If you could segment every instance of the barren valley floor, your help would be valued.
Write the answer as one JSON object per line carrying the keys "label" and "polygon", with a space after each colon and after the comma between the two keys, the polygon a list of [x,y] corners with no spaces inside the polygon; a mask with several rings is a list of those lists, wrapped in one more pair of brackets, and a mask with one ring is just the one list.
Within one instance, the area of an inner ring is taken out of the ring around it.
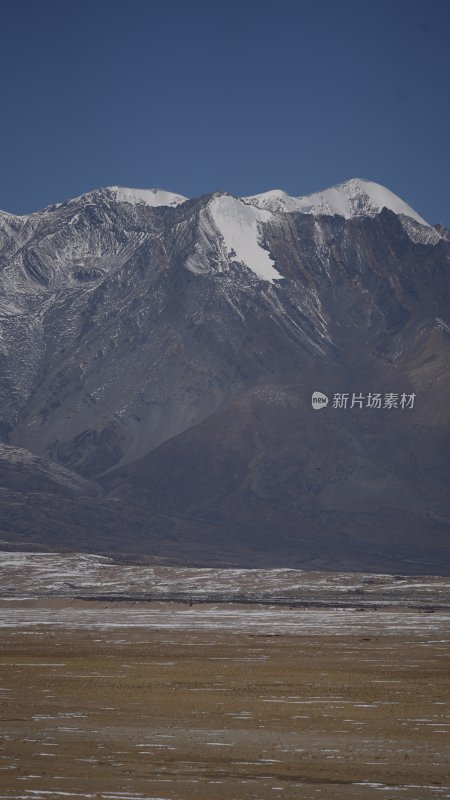
{"label": "barren valley floor", "polygon": [[232,604],[112,603],[44,598],[0,601],[0,679],[1,717],[0,798],[51,800],[92,797],[107,800],[256,800],[278,799],[375,800],[450,798],[450,668],[450,612],[445,609],[430,613],[413,609],[309,609]]}

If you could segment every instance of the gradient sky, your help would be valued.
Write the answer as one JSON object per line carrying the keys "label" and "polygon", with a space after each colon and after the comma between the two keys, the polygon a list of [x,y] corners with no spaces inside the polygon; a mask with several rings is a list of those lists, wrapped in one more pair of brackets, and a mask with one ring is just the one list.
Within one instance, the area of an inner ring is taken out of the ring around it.
{"label": "gradient sky", "polygon": [[280,187],[295,195],[317,191],[352,177],[367,178],[386,185],[430,221],[450,225],[450,0],[279,0],[203,1],[151,0],[0,0],[1,119],[0,124],[0,209],[23,214],[102,186],[161,187],[193,197],[219,189],[241,196]]}

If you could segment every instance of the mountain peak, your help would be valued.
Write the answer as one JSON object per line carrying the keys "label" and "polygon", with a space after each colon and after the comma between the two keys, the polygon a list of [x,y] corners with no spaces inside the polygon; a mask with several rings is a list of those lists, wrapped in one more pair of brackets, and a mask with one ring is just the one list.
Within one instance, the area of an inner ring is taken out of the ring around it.
{"label": "mountain peak", "polygon": [[[305,568],[409,571],[450,570],[450,510],[448,487],[450,314],[448,305],[450,242],[442,237],[436,247],[424,237],[441,234],[405,214],[405,204],[376,183],[355,179],[312,196],[293,199],[280,188],[264,194],[263,201],[281,203],[279,212],[220,191],[187,202],[162,190],[99,189],[32,215],[26,222],[0,216],[0,445],[0,529],[15,546],[71,548],[204,564],[293,564]],[[328,401],[319,412],[311,399],[318,390]],[[286,213],[291,206],[308,214],[345,214],[325,217]],[[175,208],[145,206],[180,201]]]}
{"label": "mountain peak", "polygon": [[[271,212],[291,213],[296,212],[330,216],[339,215],[347,219],[360,216],[375,217],[384,207],[401,216],[408,217],[423,226],[431,228],[428,222],[403,200],[386,187],[376,182],[360,178],[351,178],[339,184],[308,195],[292,196],[282,189],[273,189],[257,194],[238,198],[234,195],[224,191],[215,191],[209,195],[210,199],[221,197],[232,197],[247,205]],[[94,202],[101,198],[105,198],[114,202],[153,207],[171,206],[175,207],[187,201],[188,197],[164,189],[156,188],[144,189],[112,185],[95,189],[61,203],[54,203],[43,211],[54,210],[62,205],[81,201]],[[4,211],[0,211],[3,218],[17,218],[17,216]],[[20,215],[25,219],[31,215]]]}
{"label": "mountain peak", "polygon": [[88,199],[98,197],[99,194],[104,195],[118,203],[129,203],[135,205],[145,205],[151,207],[172,206],[176,206],[184,202],[188,199],[184,196],[162,189],[157,188],[147,189],[132,188],[116,186],[110,186],[97,189],[80,197],[85,197]]}
{"label": "mountain peak", "polygon": [[272,190],[269,190],[263,193],[242,198],[243,201],[247,203],[269,211],[288,212],[293,212],[298,211],[298,198],[290,196],[287,192],[281,189],[276,189]]}
{"label": "mountain peak", "polygon": [[176,206],[185,202],[188,198],[182,195],[178,194],[162,189],[157,188],[151,189],[136,189],[116,186],[112,186],[107,189],[114,195],[116,202],[127,202],[133,204],[144,204],[152,207],[167,206]]}
{"label": "mountain peak", "polygon": [[359,178],[352,178],[344,182],[313,194],[293,197],[281,190],[274,190],[244,198],[245,201],[262,208],[275,211],[308,213],[314,215],[342,216],[346,219],[361,216],[376,216],[384,207],[399,215],[408,217],[425,226],[430,227],[428,223],[412,208],[404,201],[387,188],[375,182]]}
{"label": "mountain peak", "polygon": [[357,216],[375,216],[385,207],[397,214],[410,217],[420,224],[428,226],[427,222],[409,205],[385,186],[375,182],[359,178],[352,178],[342,183],[320,192],[298,198],[304,213],[339,215],[347,219]]}

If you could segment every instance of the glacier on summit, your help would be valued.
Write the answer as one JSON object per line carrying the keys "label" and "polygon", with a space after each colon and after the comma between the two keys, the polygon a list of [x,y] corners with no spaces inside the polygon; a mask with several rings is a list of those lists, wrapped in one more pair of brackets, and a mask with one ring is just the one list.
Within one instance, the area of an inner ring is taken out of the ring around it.
{"label": "glacier on summit", "polygon": [[384,186],[374,182],[355,178],[327,189],[308,195],[292,197],[282,190],[273,190],[263,193],[243,198],[244,201],[272,211],[297,212],[315,215],[338,215],[348,219],[358,216],[376,216],[384,207],[397,214],[406,216],[425,226],[430,226],[419,214],[400,198]]}

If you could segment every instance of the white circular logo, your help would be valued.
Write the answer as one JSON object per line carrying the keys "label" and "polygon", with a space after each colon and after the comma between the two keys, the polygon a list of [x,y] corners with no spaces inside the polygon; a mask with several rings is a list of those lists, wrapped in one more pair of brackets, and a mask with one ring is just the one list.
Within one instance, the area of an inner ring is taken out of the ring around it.
{"label": "white circular logo", "polygon": [[319,410],[326,407],[329,401],[327,396],[321,392],[315,391],[312,395],[312,408],[315,410]]}

